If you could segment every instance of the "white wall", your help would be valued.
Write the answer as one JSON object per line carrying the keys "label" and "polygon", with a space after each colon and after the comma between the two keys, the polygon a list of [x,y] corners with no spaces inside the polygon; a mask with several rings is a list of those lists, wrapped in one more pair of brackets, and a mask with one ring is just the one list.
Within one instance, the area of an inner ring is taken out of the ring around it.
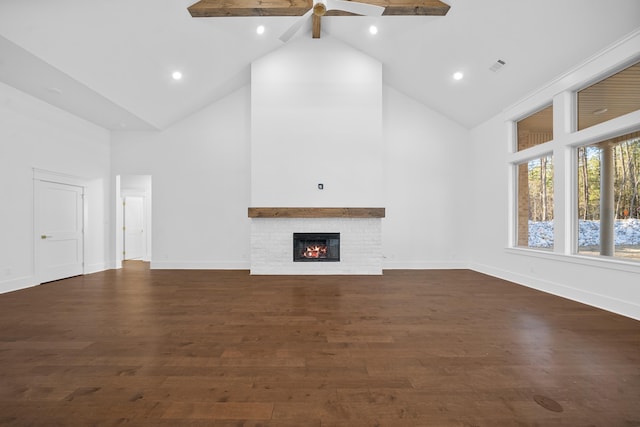
{"label": "white wall", "polygon": [[[571,249],[573,212],[572,189],[574,185],[572,168],[573,148],[576,144],[601,141],[613,136],[640,129],[640,110],[579,132],[572,132],[569,109],[574,91],[638,59],[640,48],[640,34],[636,34],[586,62],[501,114],[472,130],[470,152],[472,176],[480,178],[470,182],[475,215],[473,219],[474,229],[471,240],[471,267],[478,271],[635,318],[640,319],[640,265],[636,263],[573,255]],[[509,215],[509,162],[520,156],[526,161],[527,152],[509,154],[509,122],[535,110],[553,99],[554,102],[554,140],[546,146],[529,149],[537,157],[551,146],[554,155],[555,247],[552,252],[509,248],[509,224],[514,222]]]}
{"label": "white wall", "polygon": [[[251,144],[252,167],[251,196],[252,206],[285,206],[373,207],[382,206],[382,67],[379,62],[329,37],[314,39],[303,37],[252,63],[251,100],[252,123]],[[317,183],[324,183],[324,190],[318,190]]]}
{"label": "white wall", "polygon": [[88,222],[85,226],[85,272],[92,272],[104,269],[108,264],[108,234],[110,217],[108,207],[110,159],[109,150],[109,132],[60,110],[0,82],[0,200],[2,204],[0,210],[0,293],[37,284],[34,268],[33,199],[33,185],[34,168],[81,178],[87,181],[86,200],[88,211]]}
{"label": "white wall", "polygon": [[[251,88],[246,87],[162,132],[115,132],[112,137],[113,175],[151,175],[153,182],[153,250],[152,267],[157,268],[249,268],[250,223],[246,209],[251,206],[250,191]],[[465,199],[465,170],[450,165],[464,165],[469,131],[378,81],[375,87],[371,86],[373,101],[379,100],[377,113],[367,112],[365,116],[379,115],[379,148],[373,147],[371,158],[365,152],[354,158],[357,151],[335,146],[323,149],[339,160],[354,162],[354,168],[378,169],[367,190],[347,182],[341,190],[332,189],[332,180],[324,182],[328,187],[320,198],[315,177],[307,182],[311,188],[300,190],[294,198],[290,190],[284,191],[286,172],[276,177],[280,184],[271,188],[258,180],[256,185],[264,190],[258,198],[261,205],[352,206],[383,206],[387,208],[387,217],[382,219],[385,268],[456,268],[464,264],[466,246],[462,205]],[[270,162],[258,166],[258,173],[280,173],[281,162],[289,160],[291,154],[280,152],[279,139],[272,147],[261,147],[263,158]],[[367,67],[372,64],[359,53],[347,50]],[[367,135],[369,130],[359,124],[357,128]],[[371,70],[379,70],[379,64],[374,61]],[[314,150],[308,150],[307,155],[315,159]],[[338,45],[338,53],[345,47]],[[332,175],[338,181],[344,178]]]}
{"label": "white wall", "polygon": [[210,268],[214,269],[249,268],[249,221],[247,215],[250,173],[249,166],[250,92],[247,86],[161,132],[115,132],[112,137],[113,175],[151,175],[153,188],[152,268]]}
{"label": "white wall", "polygon": [[383,246],[384,268],[460,268],[466,266],[468,246],[472,238],[468,232],[468,224],[475,219],[474,209],[470,202],[470,187],[468,169],[468,146],[469,132],[465,128],[395,90],[384,86],[384,180],[386,217],[383,221]]}
{"label": "white wall", "polygon": [[[384,268],[460,268],[466,263],[467,190],[468,130],[393,89],[383,86],[381,64],[328,37],[317,40],[304,38],[255,62],[252,67],[252,206],[381,206],[386,208],[386,217],[382,220]],[[300,161],[305,166],[293,168],[291,163]],[[326,190],[318,191],[316,183],[323,183]]]}

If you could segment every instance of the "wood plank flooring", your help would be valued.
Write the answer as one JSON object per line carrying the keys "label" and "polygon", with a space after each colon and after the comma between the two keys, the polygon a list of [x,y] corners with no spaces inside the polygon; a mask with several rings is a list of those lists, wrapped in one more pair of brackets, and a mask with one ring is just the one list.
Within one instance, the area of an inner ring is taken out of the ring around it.
{"label": "wood plank flooring", "polygon": [[183,271],[149,270],[144,262],[129,262],[124,270],[113,270],[54,282],[0,296],[0,426],[346,426],[546,426],[640,426],[640,322],[467,270],[387,271],[381,276],[250,276],[247,271]]}

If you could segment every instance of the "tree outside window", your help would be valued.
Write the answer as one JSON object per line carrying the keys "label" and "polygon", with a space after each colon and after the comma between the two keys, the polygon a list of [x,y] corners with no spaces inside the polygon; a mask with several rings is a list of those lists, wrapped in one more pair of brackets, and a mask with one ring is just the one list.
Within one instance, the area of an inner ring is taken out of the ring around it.
{"label": "tree outside window", "polygon": [[578,185],[578,253],[582,254],[611,256],[640,261],[640,131],[577,149],[578,171],[577,181]]}
{"label": "tree outside window", "polygon": [[552,156],[549,155],[523,163],[518,165],[518,225],[517,242],[518,246],[540,249],[552,249],[554,245],[554,226],[553,221],[554,217],[553,168]]}

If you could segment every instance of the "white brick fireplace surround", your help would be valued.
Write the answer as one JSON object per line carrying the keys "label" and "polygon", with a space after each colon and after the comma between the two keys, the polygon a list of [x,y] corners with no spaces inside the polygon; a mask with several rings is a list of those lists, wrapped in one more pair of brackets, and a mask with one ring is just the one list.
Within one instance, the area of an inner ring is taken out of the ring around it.
{"label": "white brick fireplace surround", "polygon": [[[251,217],[251,275],[266,275],[288,274],[297,275],[328,275],[351,274],[376,275],[382,274],[382,256],[381,223],[384,216],[384,208],[249,208],[249,217]],[[293,262],[293,233],[317,233],[340,233],[340,262]]]}

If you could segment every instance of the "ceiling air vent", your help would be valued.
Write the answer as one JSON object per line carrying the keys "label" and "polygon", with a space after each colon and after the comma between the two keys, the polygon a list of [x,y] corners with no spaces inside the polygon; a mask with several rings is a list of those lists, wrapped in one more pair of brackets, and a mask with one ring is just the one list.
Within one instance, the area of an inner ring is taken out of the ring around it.
{"label": "ceiling air vent", "polygon": [[498,59],[489,69],[492,71],[497,73],[498,72],[506,65],[506,62],[500,59]]}

